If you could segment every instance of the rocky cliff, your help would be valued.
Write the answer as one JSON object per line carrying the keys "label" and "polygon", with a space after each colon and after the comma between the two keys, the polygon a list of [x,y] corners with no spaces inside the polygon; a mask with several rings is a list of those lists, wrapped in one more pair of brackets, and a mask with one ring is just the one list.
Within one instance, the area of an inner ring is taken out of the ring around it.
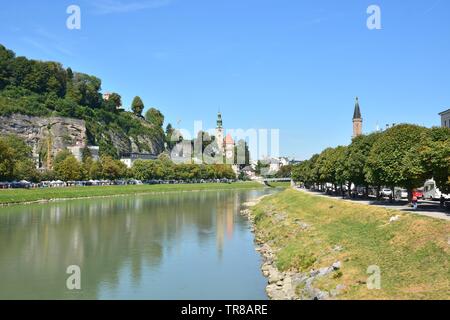
{"label": "rocky cliff", "polygon": [[52,153],[55,154],[66,147],[80,145],[85,145],[87,140],[85,122],[82,120],[58,117],[50,117],[46,118],[34,117],[18,114],[0,117],[0,131],[1,135],[6,135],[11,134],[16,135],[23,139],[33,150],[34,155],[36,158],[43,149],[48,150],[48,144],[51,144]]}
{"label": "rocky cliff", "polygon": [[[160,132],[155,130],[155,134],[139,134],[127,136],[120,128],[109,127],[105,127],[101,133],[96,133],[90,132],[89,128],[84,120],[61,117],[36,117],[19,114],[13,114],[9,116],[0,116],[0,135],[12,134],[21,137],[33,150],[34,158],[42,158],[42,153],[46,153],[50,142],[52,152],[53,156],[62,149],[73,146],[83,146],[99,144],[102,145],[110,145],[116,150],[118,155],[133,152],[148,152],[157,155],[164,151],[164,135]],[[142,125],[147,127],[149,132],[153,132],[151,126],[142,121]]]}

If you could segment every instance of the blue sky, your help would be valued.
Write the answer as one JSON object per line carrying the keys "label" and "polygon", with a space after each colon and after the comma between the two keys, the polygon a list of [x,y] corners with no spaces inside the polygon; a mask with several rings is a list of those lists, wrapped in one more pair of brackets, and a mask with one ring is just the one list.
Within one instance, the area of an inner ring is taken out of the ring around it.
{"label": "blue sky", "polygon": [[[283,155],[304,159],[329,146],[348,144],[352,133],[352,117],[355,97],[359,95],[364,121],[364,132],[370,132],[389,123],[415,123],[427,126],[440,125],[439,113],[450,106],[450,2],[442,0],[385,1],[343,0],[149,0],[108,0],[30,1],[2,1],[0,13],[0,43],[22,55],[35,59],[59,61],[74,70],[95,75],[103,80],[103,91],[115,91],[121,94],[127,107],[135,95],[141,96],[147,107],[158,107],[170,122],[192,130],[194,120],[203,120],[206,128],[214,127],[217,110],[222,110],[225,126],[231,128],[279,128],[281,132],[280,150]],[[67,30],[66,25],[66,8],[72,4],[80,5],[82,14],[81,30]],[[366,27],[367,7],[375,3],[381,7],[382,30],[370,30]]]}

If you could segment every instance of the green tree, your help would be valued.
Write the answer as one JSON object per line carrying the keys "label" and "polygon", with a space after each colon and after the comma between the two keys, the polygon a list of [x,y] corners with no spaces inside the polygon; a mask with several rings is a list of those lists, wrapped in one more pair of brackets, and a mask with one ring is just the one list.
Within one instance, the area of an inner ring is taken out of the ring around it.
{"label": "green tree", "polygon": [[114,160],[112,157],[108,156],[104,156],[101,160],[102,174],[103,178],[111,180],[119,179],[125,177],[127,172],[125,164],[118,160]]}
{"label": "green tree", "polygon": [[38,177],[35,165],[32,159],[32,150],[24,141],[16,136],[8,135],[0,138],[0,180],[23,180],[23,179],[35,181]]}
{"label": "green tree", "polygon": [[72,154],[68,156],[63,159],[65,160],[60,161],[55,164],[54,170],[58,179],[65,181],[74,181],[82,179],[82,168],[80,163],[76,159]]}
{"label": "green tree", "polygon": [[348,146],[347,151],[346,158],[346,168],[348,175],[348,180],[352,182],[357,186],[362,186],[366,187],[366,197],[368,194],[369,182],[366,175],[368,168],[367,164],[368,158],[374,144],[382,135],[382,133],[371,133],[373,134],[359,136],[353,139],[352,143]]}
{"label": "green tree", "polygon": [[419,126],[406,124],[396,126],[383,133],[383,137],[375,142],[368,158],[367,169],[367,179],[376,183],[376,185],[389,186],[393,189],[395,186],[404,187],[409,191],[409,197],[411,200],[413,189],[422,185],[426,178],[426,171],[421,158],[420,151],[423,147],[423,143],[427,138],[428,129]]}
{"label": "green tree", "polygon": [[278,178],[289,178],[292,176],[292,172],[293,166],[291,165],[284,165],[286,166],[282,166],[278,172],[276,173],[275,177]]}
{"label": "green tree", "polygon": [[56,155],[54,159],[54,164],[55,166],[60,163],[61,163],[67,158],[73,155],[72,154],[68,149],[64,149],[60,151],[56,154]]}
{"label": "green tree", "polygon": [[89,173],[90,179],[96,180],[104,178],[103,177],[103,170],[102,165],[100,161],[95,161],[94,163],[93,161],[91,168],[90,166]]}
{"label": "green tree", "polygon": [[148,122],[154,126],[160,128],[158,127],[162,127],[164,123],[164,115],[158,110],[154,108],[150,108],[146,113],[145,117],[147,121]]}
{"label": "green tree", "polygon": [[122,107],[122,100],[121,96],[117,93],[112,93],[109,98],[109,101],[114,104],[115,109],[118,109]]}
{"label": "green tree", "polygon": [[6,181],[10,180],[13,176],[14,166],[14,152],[13,150],[4,139],[0,139],[0,181]]}
{"label": "green tree", "polygon": [[140,97],[138,96],[137,96],[133,99],[132,104],[132,106],[131,106],[133,113],[137,116],[141,117],[144,109],[144,104]]}

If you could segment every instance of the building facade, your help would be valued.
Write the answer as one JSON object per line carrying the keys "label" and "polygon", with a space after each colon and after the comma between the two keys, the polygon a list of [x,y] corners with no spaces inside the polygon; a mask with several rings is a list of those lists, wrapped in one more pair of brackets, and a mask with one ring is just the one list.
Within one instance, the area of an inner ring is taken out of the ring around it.
{"label": "building facade", "polygon": [[450,128],[450,109],[449,109],[445,111],[440,113],[439,115],[441,116],[441,123],[442,127]]}

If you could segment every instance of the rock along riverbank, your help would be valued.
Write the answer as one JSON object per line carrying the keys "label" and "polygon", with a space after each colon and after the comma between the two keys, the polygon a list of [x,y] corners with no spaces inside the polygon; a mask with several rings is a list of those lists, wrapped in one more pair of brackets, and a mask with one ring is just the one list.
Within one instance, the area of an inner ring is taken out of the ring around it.
{"label": "rock along riverbank", "polygon": [[[270,242],[264,242],[262,235],[262,231],[257,228],[252,208],[269,195],[265,195],[251,202],[244,203],[241,212],[242,215],[249,219],[251,223],[251,229],[255,236],[256,251],[262,256],[263,262],[261,268],[262,273],[268,280],[268,284],[266,287],[266,293],[271,300],[324,300],[336,298],[345,288],[344,286],[338,286],[334,289],[330,291],[323,291],[313,287],[313,283],[316,279],[337,271],[341,268],[341,263],[339,260],[329,267],[302,273],[293,271],[283,272],[278,269],[276,263],[276,249],[272,247]],[[277,221],[287,218],[280,214],[275,217]],[[306,224],[299,222],[300,227],[306,229],[310,227]]]}

